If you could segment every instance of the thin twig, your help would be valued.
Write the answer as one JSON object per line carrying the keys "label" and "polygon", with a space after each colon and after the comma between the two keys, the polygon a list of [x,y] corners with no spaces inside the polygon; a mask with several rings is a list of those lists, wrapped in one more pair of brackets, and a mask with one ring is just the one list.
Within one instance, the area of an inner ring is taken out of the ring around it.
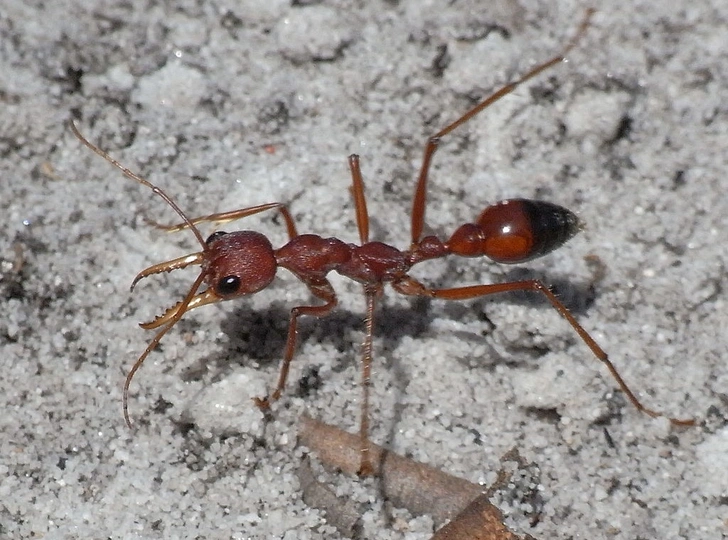
{"label": "thin twig", "polygon": [[[415,515],[430,514],[437,524],[452,520],[433,536],[433,540],[453,539],[464,540],[516,540],[521,538],[513,533],[503,524],[501,512],[487,500],[491,490],[418,462],[402,457],[370,442],[370,463],[381,484],[380,491],[394,506],[405,508]],[[361,459],[361,438],[303,415],[298,440],[318,455],[325,467],[353,475],[359,470]]]}

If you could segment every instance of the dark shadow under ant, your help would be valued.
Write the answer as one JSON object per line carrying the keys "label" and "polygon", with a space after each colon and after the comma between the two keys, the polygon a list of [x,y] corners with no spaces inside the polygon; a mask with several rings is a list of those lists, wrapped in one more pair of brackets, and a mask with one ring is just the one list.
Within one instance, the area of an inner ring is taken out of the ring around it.
{"label": "dark shadow under ant", "polygon": [[[164,228],[170,231],[190,229],[201,246],[201,251],[154,265],[140,272],[133,281],[132,288],[145,277],[194,265],[201,265],[201,271],[183,300],[152,321],[140,325],[145,329],[158,329],[157,333],[129,371],[123,389],[123,410],[125,421],[131,426],[128,410],[129,387],[134,375],[167,332],[190,310],[201,306],[254,294],[270,285],[280,267],[288,270],[303,282],[320,303],[291,308],[282,364],[276,388],[269,396],[255,399],[257,406],[265,411],[282,395],[296,347],[299,316],[325,317],[337,306],[337,296],[326,275],[332,271],[361,283],[366,301],[365,337],[362,349],[361,461],[360,474],[375,474],[369,458],[369,394],[372,360],[372,342],[375,308],[386,283],[402,295],[449,300],[466,300],[515,291],[531,291],[542,295],[571,326],[597,359],[601,361],[636,408],[652,417],[664,415],[644,406],[628,386],[603,350],[551,290],[539,280],[533,279],[447,288],[431,288],[409,276],[409,270],[420,262],[452,255],[463,257],[485,257],[502,264],[522,263],[552,252],[580,231],[581,225],[576,215],[567,209],[548,202],[524,199],[508,199],[486,207],[475,222],[462,224],[446,241],[432,235],[423,237],[428,176],[432,159],[442,138],[527,81],[564,60],[587,29],[593,9],[588,11],[576,34],[560,54],[535,67],[517,80],[501,88],[427,140],[412,203],[410,248],[404,250],[369,239],[369,221],[359,157],[353,154],[348,157],[360,244],[346,243],[336,238],[326,238],[312,234],[299,234],[286,204],[276,202],[194,218],[188,217],[164,191],[134,173],[84,138],[72,122],[71,130],[82,143],[116,167],[127,177],[149,188],[169,205],[182,219],[182,224]],[[265,235],[254,231],[214,232],[206,240],[196,226],[203,222],[222,224],[270,210],[278,212],[283,219],[290,241],[276,250]],[[674,425],[692,425],[695,421],[669,418]]]}

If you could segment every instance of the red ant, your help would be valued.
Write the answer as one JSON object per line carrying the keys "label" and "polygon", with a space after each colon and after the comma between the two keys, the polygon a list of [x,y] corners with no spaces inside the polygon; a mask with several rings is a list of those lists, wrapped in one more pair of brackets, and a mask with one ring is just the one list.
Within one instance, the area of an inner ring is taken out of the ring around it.
{"label": "red ant", "polygon": [[[346,243],[338,239],[309,234],[299,235],[288,208],[283,203],[270,203],[191,219],[159,188],[129,170],[81,135],[73,122],[70,129],[82,143],[116,167],[127,177],[145,185],[165,201],[184,220],[181,224],[164,228],[171,231],[190,229],[202,247],[202,251],[148,267],[135,276],[131,288],[147,276],[197,265],[201,265],[201,272],[182,301],[151,322],[140,324],[143,329],[160,329],[128,373],[123,390],[123,412],[126,423],[131,426],[128,410],[128,392],[133,376],[163,337],[189,310],[208,304],[253,294],[267,287],[273,280],[278,268],[285,268],[298,277],[323,304],[292,307],[283,361],[275,390],[267,397],[254,399],[258,407],[265,410],[280,397],[285,386],[296,344],[298,318],[303,315],[322,317],[329,314],[337,304],[336,294],[326,275],[335,271],[362,284],[367,304],[362,360],[361,474],[373,473],[368,456],[368,408],[372,353],[372,339],[375,305],[387,283],[400,294],[455,300],[463,300],[512,291],[534,291],[543,295],[568,322],[596,357],[602,361],[635,408],[652,417],[663,415],[644,406],[626,384],[603,350],[548,287],[538,280],[529,280],[441,289],[431,289],[409,276],[408,272],[416,263],[449,255],[468,257],[486,256],[497,263],[511,264],[525,262],[548,253],[562,245],[580,230],[580,223],[574,212],[549,202],[523,199],[504,200],[485,208],[475,223],[462,224],[445,242],[433,235],[422,238],[428,176],[432,159],[442,138],[526,81],[564,60],[588,27],[592,9],[588,11],[576,34],[560,54],[535,67],[519,79],[503,87],[427,140],[414,196],[411,217],[411,246],[404,251],[386,244],[369,240],[369,221],[358,154],[348,158],[360,245]],[[286,225],[290,242],[275,250],[264,235],[255,231],[214,232],[205,240],[196,225],[205,222],[225,223],[270,210],[278,210]],[[670,419],[674,425],[694,425],[694,420]],[[208,286],[203,292],[197,293],[204,282]]]}

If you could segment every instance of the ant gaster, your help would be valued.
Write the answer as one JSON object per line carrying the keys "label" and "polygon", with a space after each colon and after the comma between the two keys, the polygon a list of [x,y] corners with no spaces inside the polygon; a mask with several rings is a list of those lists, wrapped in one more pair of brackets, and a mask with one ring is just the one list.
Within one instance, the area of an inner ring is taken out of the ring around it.
{"label": "ant gaster", "polygon": [[[432,159],[442,138],[523,83],[564,60],[588,27],[592,10],[588,10],[576,34],[560,54],[532,69],[519,79],[499,89],[427,141],[414,195],[411,216],[411,243],[409,249],[403,250],[369,239],[369,221],[358,155],[348,157],[360,245],[346,243],[336,238],[325,238],[312,234],[299,235],[289,210],[283,203],[271,203],[192,219],[187,216],[165,192],[128,169],[83,137],[73,122],[70,129],[82,143],[116,167],[126,176],[146,186],[165,201],[184,220],[181,224],[165,228],[172,231],[190,229],[203,249],[199,252],[154,265],[140,272],[133,281],[132,288],[144,277],[200,264],[201,271],[183,300],[152,321],[140,325],[145,329],[160,329],[128,373],[123,390],[123,412],[126,423],[131,426],[128,410],[128,392],[133,376],[166,333],[190,310],[204,305],[254,294],[270,285],[279,268],[285,268],[302,281],[321,304],[292,307],[282,365],[276,387],[268,397],[254,399],[261,409],[266,409],[282,395],[295,351],[298,319],[302,315],[322,317],[330,313],[337,304],[337,296],[326,275],[333,270],[362,284],[366,301],[365,337],[362,350],[361,474],[374,473],[368,454],[368,409],[375,305],[387,283],[400,294],[454,300],[466,300],[509,291],[534,291],[543,295],[567,321],[596,357],[603,363],[634,406],[651,417],[663,416],[658,412],[645,407],[627,385],[602,349],[554,294],[538,279],[433,290],[407,274],[419,262],[451,255],[466,257],[485,256],[498,263],[511,264],[525,262],[548,253],[562,245],[580,230],[579,220],[571,211],[555,204],[535,200],[509,199],[486,207],[475,222],[463,224],[445,241],[435,236],[423,236],[428,176]],[[196,225],[204,222],[225,223],[270,210],[277,210],[285,221],[289,242],[276,250],[266,236],[255,231],[215,232],[205,240]],[[675,425],[692,425],[694,421],[669,418]],[[198,293],[204,282],[206,289]]]}

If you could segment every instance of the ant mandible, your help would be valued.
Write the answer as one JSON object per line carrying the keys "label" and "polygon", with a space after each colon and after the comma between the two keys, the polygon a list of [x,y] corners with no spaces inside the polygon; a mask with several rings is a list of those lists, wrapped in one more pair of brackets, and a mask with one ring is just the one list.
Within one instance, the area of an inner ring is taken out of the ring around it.
{"label": "ant mandible", "polygon": [[[366,301],[365,337],[362,350],[361,474],[373,474],[368,453],[368,411],[375,304],[387,283],[400,294],[454,300],[466,300],[509,291],[534,291],[543,295],[568,322],[596,357],[603,363],[634,406],[651,417],[664,415],[643,405],[622,378],[603,350],[548,287],[538,279],[440,289],[429,288],[407,274],[419,262],[451,255],[466,257],[485,256],[498,263],[511,264],[525,262],[548,253],[562,245],[580,230],[580,222],[574,213],[558,205],[536,200],[508,199],[486,207],[475,222],[463,224],[445,241],[433,236],[423,236],[428,176],[432,159],[442,138],[527,81],[564,60],[586,31],[593,10],[588,10],[576,33],[560,54],[537,66],[515,81],[501,88],[427,140],[414,195],[411,216],[411,243],[409,249],[402,250],[383,243],[369,240],[369,221],[358,154],[348,158],[360,245],[346,243],[336,238],[325,238],[312,234],[299,235],[286,204],[272,203],[190,219],[164,191],[131,171],[86,139],[71,121],[71,130],[82,143],[116,167],[127,177],[143,184],[164,200],[183,219],[181,224],[164,228],[171,231],[190,229],[202,247],[201,251],[154,265],[140,272],[132,282],[132,289],[142,278],[199,264],[201,271],[183,300],[152,321],[140,325],[143,329],[160,329],[127,374],[123,390],[123,412],[126,423],[131,427],[128,406],[129,386],[135,374],[166,333],[191,309],[256,293],[270,285],[279,267],[292,272],[322,304],[296,306],[291,310],[283,361],[276,387],[270,396],[254,399],[259,408],[266,409],[282,395],[295,351],[298,319],[302,315],[321,317],[328,315],[337,304],[337,296],[326,275],[333,270],[362,284]],[[206,222],[225,223],[270,210],[277,210],[284,220],[290,241],[276,250],[266,236],[255,231],[215,232],[205,240],[196,225]],[[693,425],[695,420],[668,419],[675,425]],[[208,287],[202,292],[197,293],[203,283]]]}

